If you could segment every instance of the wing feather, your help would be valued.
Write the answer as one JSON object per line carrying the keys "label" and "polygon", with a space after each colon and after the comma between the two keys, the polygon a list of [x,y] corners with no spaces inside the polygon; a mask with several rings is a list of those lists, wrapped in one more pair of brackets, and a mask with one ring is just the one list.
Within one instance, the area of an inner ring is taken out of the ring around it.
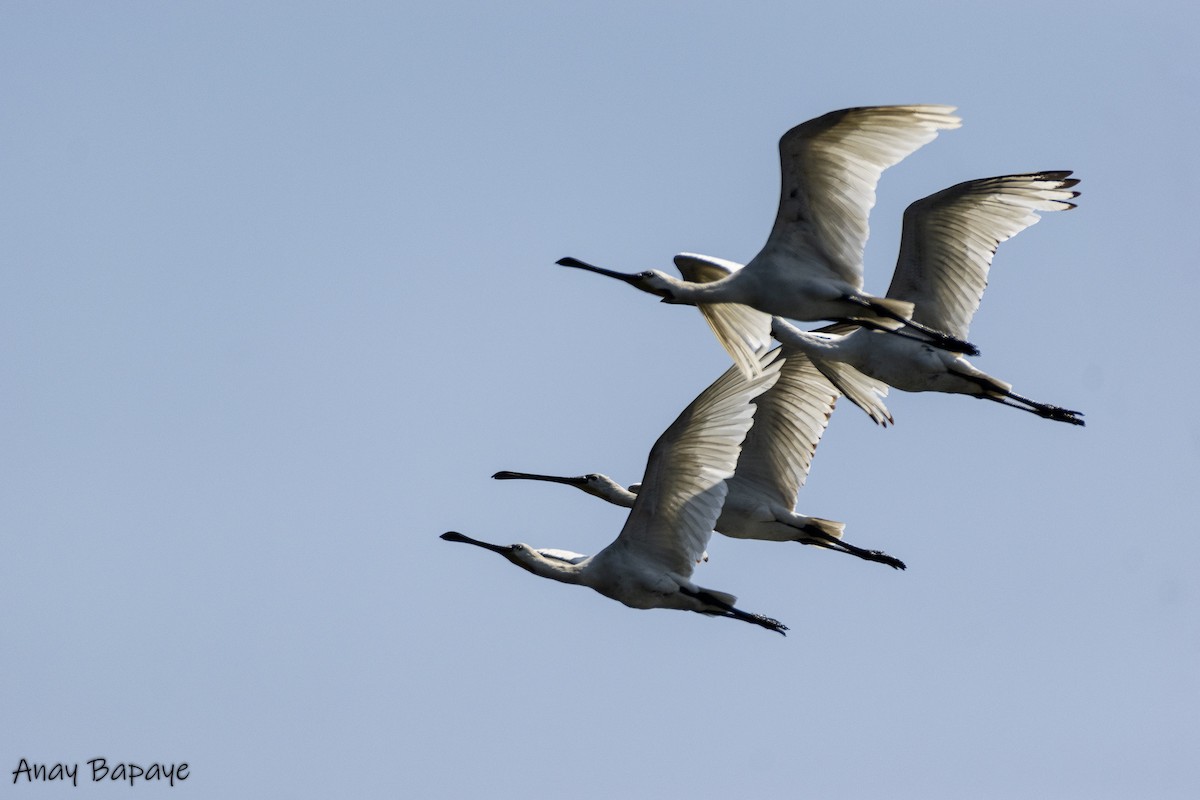
{"label": "wing feather", "polygon": [[1080,193],[1070,189],[1078,183],[1067,170],[1002,176],[964,182],[912,203],[905,211],[901,246],[894,275],[886,296],[915,303],[914,320],[965,340],[986,286],[990,265],[999,244],[1040,220],[1038,212],[1068,210],[1076,206],[1070,201]]}
{"label": "wing feather", "polygon": [[690,576],[695,564],[702,559],[726,495],[725,481],[733,474],[741,445],[753,421],[754,406],[751,401],[775,383],[783,363],[775,350],[761,356],[758,376],[747,380],[735,366],[728,370],[691,403],[653,445],[639,492],[623,529],[612,546],[634,551],[644,560],[683,577]]}
{"label": "wing feather", "polygon": [[823,270],[861,290],[863,254],[869,232],[868,215],[875,203],[875,188],[883,170],[895,164],[935,138],[939,130],[957,128],[962,121],[951,113],[955,108],[938,104],[852,108],[833,112],[803,123],[784,134],[779,143],[781,166],[781,195],[777,217],[764,250],[785,250],[815,270]]}
{"label": "wing feather", "polygon": [[780,347],[786,360],[775,385],[755,399],[754,423],[744,440],[734,476],[726,481],[730,495],[751,496],[788,509],[794,508],[799,490],[806,480],[816,448],[825,430],[836,403],[838,392],[801,351]]}

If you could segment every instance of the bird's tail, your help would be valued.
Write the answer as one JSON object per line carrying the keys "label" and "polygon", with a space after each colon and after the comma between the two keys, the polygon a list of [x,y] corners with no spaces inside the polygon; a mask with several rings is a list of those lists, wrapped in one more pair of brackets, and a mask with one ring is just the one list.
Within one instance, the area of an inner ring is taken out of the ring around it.
{"label": "bird's tail", "polygon": [[837,539],[840,540],[844,533],[845,523],[821,518],[811,517],[806,517],[804,524],[801,530],[811,536],[815,536],[819,538]]}
{"label": "bird's tail", "polygon": [[731,594],[711,589],[704,588],[699,590],[696,598],[705,601],[713,600],[718,601],[712,605],[717,607],[710,611],[703,611],[700,613],[707,613],[723,615],[727,607],[733,607],[737,600],[737,597]]}

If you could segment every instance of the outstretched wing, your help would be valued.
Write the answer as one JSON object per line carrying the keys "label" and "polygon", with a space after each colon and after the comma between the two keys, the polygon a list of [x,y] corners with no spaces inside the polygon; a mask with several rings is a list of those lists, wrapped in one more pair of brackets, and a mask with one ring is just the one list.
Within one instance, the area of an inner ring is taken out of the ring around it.
{"label": "outstretched wing", "polygon": [[762,356],[758,376],[747,380],[736,367],[730,368],[714,383],[702,392],[660,437],[652,448],[639,492],[622,532],[609,547],[635,553],[639,558],[685,578],[691,575],[695,564],[701,560],[726,496],[725,480],[733,474],[741,445],[753,421],[754,405],[750,402],[776,382],[782,363],[776,350]]}
{"label": "outstretched wing", "polygon": [[[753,376],[758,368],[758,354],[768,348],[771,342],[770,327],[770,315],[743,304],[731,303],[702,303],[698,308],[721,344],[746,376]],[[707,283],[722,279],[742,268],[741,264],[709,256],[682,252],[673,258],[676,266],[685,280],[694,283]]]}
{"label": "outstretched wing", "polygon": [[745,438],[734,475],[726,481],[729,493],[758,498],[770,504],[794,509],[798,492],[806,480],[816,448],[826,428],[839,393],[801,351],[780,347],[786,359],[776,384],[755,400],[754,424]]}
{"label": "outstretched wing", "polygon": [[1038,212],[1064,210],[1076,207],[1070,201],[1080,193],[1070,190],[1079,180],[1069,178],[1071,171],[1056,171],[1002,176],[964,182],[912,203],[905,211],[901,246],[897,264],[887,296],[915,303],[914,320],[964,340],[987,283],[988,272],[998,244],[1039,221]]}
{"label": "outstretched wing", "polygon": [[781,194],[777,218],[763,251],[787,252],[807,269],[825,272],[861,289],[863,253],[868,234],[868,215],[876,200],[875,189],[883,170],[895,164],[935,138],[939,130],[960,127],[961,119],[951,114],[955,107],[940,105],[911,105],[851,108],[832,112],[790,129],[780,140]]}
{"label": "outstretched wing", "polygon": [[846,323],[836,323],[808,332],[802,331],[782,318],[773,317],[773,334],[784,346],[785,357],[790,359],[791,351],[796,350],[805,354],[817,370],[832,384],[835,389],[861,408],[878,424],[885,426],[894,421],[884,402],[889,390],[888,385],[859,371],[848,363],[823,357],[824,344],[829,344],[858,330],[858,325]]}

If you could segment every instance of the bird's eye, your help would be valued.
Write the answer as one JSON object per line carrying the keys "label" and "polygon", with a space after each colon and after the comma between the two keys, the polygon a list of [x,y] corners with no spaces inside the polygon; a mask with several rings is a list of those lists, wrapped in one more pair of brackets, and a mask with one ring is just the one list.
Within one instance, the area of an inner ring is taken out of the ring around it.
{"label": "bird's eye", "polygon": [[645,272],[638,273],[637,277],[641,279],[649,279],[654,277],[654,273],[651,271],[643,271]]}

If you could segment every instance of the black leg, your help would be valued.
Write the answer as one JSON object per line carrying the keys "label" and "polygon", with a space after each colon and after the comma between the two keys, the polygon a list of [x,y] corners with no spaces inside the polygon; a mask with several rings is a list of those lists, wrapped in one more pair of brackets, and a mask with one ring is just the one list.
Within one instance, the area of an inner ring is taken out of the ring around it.
{"label": "black leg", "polygon": [[795,527],[799,534],[795,540],[803,544],[821,547],[854,556],[866,560],[887,565],[900,570],[907,569],[904,562],[881,551],[861,548],[811,527]]}
{"label": "black leg", "polygon": [[1077,418],[1083,416],[1083,412],[1075,411],[1052,405],[1038,402],[1009,391],[1007,396],[1016,401],[1027,404],[1032,412],[1045,418],[1083,426],[1085,421]]}
{"label": "black leg", "polygon": [[979,355],[980,351],[975,345],[919,323],[910,320],[905,324],[933,338],[940,348],[949,351],[974,356]]}
{"label": "black leg", "polygon": [[981,387],[986,393],[974,396],[1037,415],[1044,418],[1084,427],[1085,423],[1081,418],[1084,413],[1038,402],[1008,390],[1003,390],[987,380],[978,376],[952,370],[953,374],[975,383]]}
{"label": "black leg", "polygon": [[684,587],[680,587],[680,592],[685,595],[696,599],[715,608],[710,610],[701,610],[697,613],[715,614],[737,619],[763,627],[786,636],[787,626],[780,622],[771,618],[756,614],[747,613],[732,606],[707,592],[702,591],[692,591]]}
{"label": "black leg", "polygon": [[[930,343],[944,350],[971,355],[979,355],[979,349],[970,343],[952,336],[900,315],[885,307],[860,297],[845,297],[848,301],[869,309],[876,314],[902,323],[926,335],[932,339]],[[897,331],[877,326],[875,330],[885,330],[896,335]],[[857,324],[863,325],[864,320],[856,320]],[[867,324],[863,327],[872,327]]]}
{"label": "black leg", "polygon": [[1007,406],[1031,413],[1043,418],[1080,426],[1085,426],[1084,420],[1080,419],[1084,413],[1033,401],[1010,392],[1006,396],[1019,402],[1011,402],[1003,397],[992,395],[983,395],[982,397]]}
{"label": "black leg", "polygon": [[833,540],[837,543],[813,542],[815,544],[865,560],[886,565],[899,570],[905,570],[907,566],[904,562],[881,551],[861,548],[846,542],[838,540]]}

